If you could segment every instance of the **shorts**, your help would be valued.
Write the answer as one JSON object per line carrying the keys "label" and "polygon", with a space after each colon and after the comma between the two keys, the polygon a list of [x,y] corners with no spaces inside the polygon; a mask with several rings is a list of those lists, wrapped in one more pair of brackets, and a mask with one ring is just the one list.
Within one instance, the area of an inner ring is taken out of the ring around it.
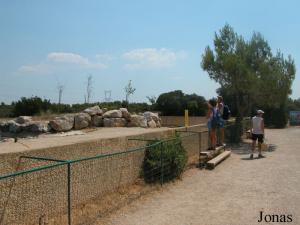
{"label": "shorts", "polygon": [[211,120],[208,120],[207,124],[208,130],[211,130],[212,129]]}
{"label": "shorts", "polygon": [[252,134],[252,140],[254,141],[258,140],[259,143],[263,143],[264,135],[262,134]]}
{"label": "shorts", "polygon": [[225,120],[222,118],[221,117],[218,125],[218,128],[224,128],[225,124]]}

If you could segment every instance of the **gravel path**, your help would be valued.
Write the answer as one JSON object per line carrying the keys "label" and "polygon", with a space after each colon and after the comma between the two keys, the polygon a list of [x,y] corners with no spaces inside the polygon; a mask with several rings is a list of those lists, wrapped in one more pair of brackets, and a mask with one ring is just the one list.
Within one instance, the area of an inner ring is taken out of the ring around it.
{"label": "gravel path", "polygon": [[212,171],[193,169],[188,170],[184,175],[182,181],[177,181],[171,184],[167,184],[162,191],[153,193],[138,200],[127,207],[120,210],[113,214],[108,218],[97,222],[94,224],[121,225],[243,225],[266,224],[285,224],[283,223],[258,223],[260,210],[267,214],[291,214],[293,221],[287,224],[300,225],[300,137],[300,128],[291,128],[282,130],[267,130],[268,143],[272,143],[272,151],[264,153],[265,158],[260,159],[248,160],[248,156],[249,149],[248,145],[234,149],[234,153],[225,161],[218,166]]}

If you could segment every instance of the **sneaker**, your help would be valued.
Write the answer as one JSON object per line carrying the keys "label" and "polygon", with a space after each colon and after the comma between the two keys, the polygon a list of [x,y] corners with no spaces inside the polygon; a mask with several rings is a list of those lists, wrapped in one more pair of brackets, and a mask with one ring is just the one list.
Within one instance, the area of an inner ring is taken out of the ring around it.
{"label": "sneaker", "polygon": [[250,159],[253,159],[253,154],[250,154]]}

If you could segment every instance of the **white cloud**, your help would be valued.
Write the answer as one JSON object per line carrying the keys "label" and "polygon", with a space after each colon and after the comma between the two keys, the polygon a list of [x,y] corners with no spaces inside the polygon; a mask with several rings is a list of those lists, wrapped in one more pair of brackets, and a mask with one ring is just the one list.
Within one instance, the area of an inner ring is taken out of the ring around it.
{"label": "white cloud", "polygon": [[110,61],[114,59],[114,57],[108,54],[97,54],[96,57],[98,60],[103,61]]}
{"label": "white cloud", "polygon": [[107,68],[107,67],[106,63],[101,62],[105,60],[98,59],[96,56],[96,60],[91,61],[91,60],[78,54],[66,52],[52,52],[48,54],[46,59],[42,61],[42,63],[31,65],[24,65],[19,68],[18,71],[22,73],[33,73],[40,74],[49,73],[55,70],[58,70],[63,68],[66,69],[70,68],[70,64],[74,66],[71,67],[78,66],[79,68],[88,69],[103,69]]}
{"label": "white cloud", "polygon": [[42,64],[30,65],[25,65],[21,66],[18,70],[18,72],[22,73],[26,73],[35,74],[41,73],[46,74],[44,73],[49,73],[51,69],[49,65],[41,63]]}
{"label": "white cloud", "polygon": [[47,58],[52,61],[56,62],[65,63],[70,63],[74,64],[87,65],[89,64],[89,60],[88,59],[83,57],[80,55],[72,53],[62,52],[51,52],[53,53],[49,53]]}
{"label": "white cloud", "polygon": [[100,62],[93,62],[86,58],[78,54],[65,52],[51,52],[53,53],[49,53],[47,58],[52,61],[55,62],[63,63],[74,64],[89,68],[103,69],[107,67],[106,65]]}
{"label": "white cloud", "polygon": [[177,60],[183,59],[186,58],[186,53],[182,51],[176,52],[169,49],[163,48],[159,49],[153,48],[145,48],[141,49],[135,49],[127,52],[122,55],[122,58],[126,60],[135,61],[132,63],[128,63],[123,66],[127,69],[153,68],[164,68],[173,66]]}

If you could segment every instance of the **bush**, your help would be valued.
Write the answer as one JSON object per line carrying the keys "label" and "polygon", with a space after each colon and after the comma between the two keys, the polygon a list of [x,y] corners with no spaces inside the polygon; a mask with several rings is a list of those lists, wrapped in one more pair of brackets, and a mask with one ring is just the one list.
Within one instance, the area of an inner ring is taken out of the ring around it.
{"label": "bush", "polygon": [[189,115],[192,116],[204,116],[206,112],[207,108],[206,101],[204,97],[196,95],[197,94],[190,94],[192,95],[185,94],[180,90],[170,92],[161,94],[158,98],[156,102],[156,110],[161,111],[162,115],[167,116],[183,116],[184,114],[184,110],[187,109],[189,110]]}
{"label": "bush", "polygon": [[38,96],[27,98],[23,97],[16,102],[12,102],[11,106],[4,103],[0,103],[0,117],[9,117],[20,116],[24,115],[29,116],[44,114],[44,113],[48,114],[55,113],[53,114],[68,113],[76,113],[80,112],[89,107],[97,105],[101,108],[107,108],[108,110],[117,109],[125,106],[128,107],[128,111],[132,113],[133,112],[138,113],[152,110],[151,109],[151,106],[146,103],[128,103],[128,105],[124,104],[127,102],[116,101],[112,102],[103,102],[75,104],[63,104],[51,103],[50,100],[42,99]]}
{"label": "bush", "polygon": [[231,122],[227,124],[226,123],[225,136],[225,142],[230,143],[239,143],[241,141],[241,137],[243,133],[243,123],[238,121],[234,121],[236,122]]}
{"label": "bush", "polygon": [[37,96],[29,98],[23,97],[18,101],[14,104],[14,108],[13,112],[14,116],[22,116],[20,115],[30,116],[42,113],[43,112],[47,112],[45,111],[49,110],[51,105],[50,100],[46,100],[46,99],[43,100]]}
{"label": "bush", "polygon": [[[184,170],[187,162],[187,151],[183,148],[181,140],[178,136],[172,140],[168,141],[162,143],[146,149],[145,156],[143,163],[143,168],[142,175],[144,178],[145,182],[150,183],[160,182],[163,175],[163,181],[169,181],[179,177]],[[147,145],[152,145],[158,142],[158,140],[154,141],[149,141]]]}
{"label": "bush", "polygon": [[[251,119],[249,118],[243,118],[243,120],[241,121],[236,119],[236,121],[230,121],[226,122],[225,135],[225,142],[228,143],[237,143],[241,142],[242,135],[251,128]],[[218,135],[220,135],[219,132]]]}
{"label": "bush", "polygon": [[286,106],[282,104],[283,105],[277,106],[279,107],[267,108],[265,111],[264,117],[265,125],[269,127],[280,128],[284,128],[286,125],[288,121],[288,117],[287,113]]}
{"label": "bush", "polygon": [[0,105],[0,118],[7,117],[12,117],[13,115],[13,106],[11,105],[6,105],[6,104],[2,102]]}

